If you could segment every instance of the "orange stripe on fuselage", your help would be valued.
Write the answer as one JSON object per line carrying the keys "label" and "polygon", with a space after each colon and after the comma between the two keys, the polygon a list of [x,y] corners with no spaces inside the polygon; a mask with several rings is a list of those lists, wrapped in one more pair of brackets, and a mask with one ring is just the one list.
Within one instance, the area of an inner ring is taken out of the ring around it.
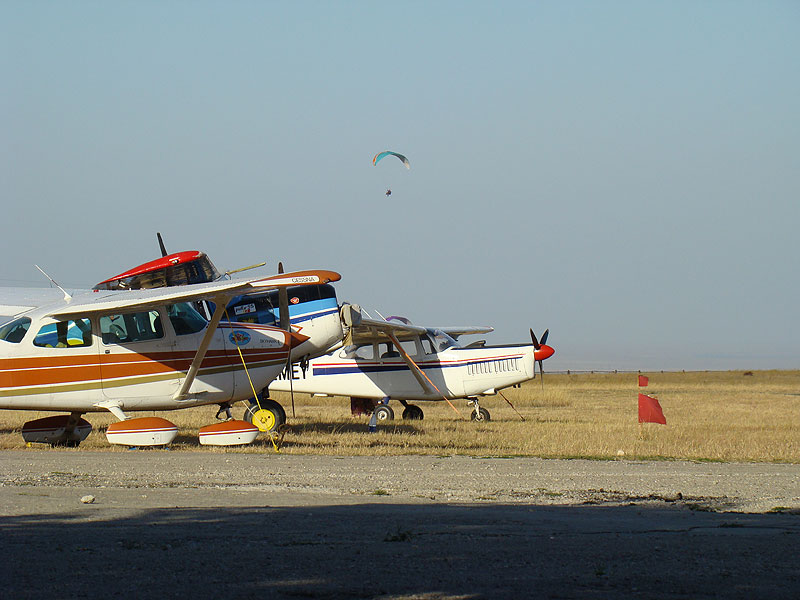
{"label": "orange stripe on fuselage", "polygon": [[[0,388],[36,386],[65,384],[104,379],[111,379],[186,372],[195,356],[195,352],[154,352],[145,354],[134,353],[77,355],[53,357],[49,356],[5,359],[0,360]],[[238,354],[230,354],[223,351],[208,352],[201,365],[201,371],[207,369],[224,370],[242,364]],[[257,363],[285,360],[287,353],[286,348],[254,349],[242,350],[246,363]]]}

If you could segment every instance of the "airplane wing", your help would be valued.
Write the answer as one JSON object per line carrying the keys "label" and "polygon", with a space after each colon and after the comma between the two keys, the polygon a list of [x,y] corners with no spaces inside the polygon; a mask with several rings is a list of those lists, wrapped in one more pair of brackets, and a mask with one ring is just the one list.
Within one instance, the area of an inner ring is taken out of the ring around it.
{"label": "airplane wing", "polygon": [[207,299],[224,299],[251,291],[275,289],[288,286],[322,284],[340,280],[341,276],[337,272],[322,270],[308,270],[276,275],[265,278],[238,279],[183,286],[125,291],[94,292],[90,295],[68,301],[49,312],[50,316],[59,319],[114,311],[134,309],[145,309],[165,304]]}
{"label": "airplane wing", "polygon": [[350,333],[353,344],[368,343],[375,341],[391,342],[397,350],[413,375],[425,392],[431,394],[442,394],[435,386],[403,348],[400,342],[412,339],[417,336],[426,334],[427,330],[423,327],[413,325],[409,322],[389,321],[362,318],[360,324],[352,327]]}
{"label": "airplane wing", "polygon": [[412,339],[417,336],[426,334],[426,328],[407,323],[403,323],[395,321],[387,321],[365,318],[362,317],[360,324],[351,327],[352,344],[356,344],[369,343],[375,341],[392,341],[391,336],[394,336],[399,341],[404,341]]}
{"label": "airplane wing", "polygon": [[493,332],[495,328],[488,326],[468,326],[464,327],[440,327],[434,328],[446,333],[455,339],[462,335],[484,334]]}
{"label": "airplane wing", "polygon": [[[387,320],[379,320],[361,317],[360,323],[351,327],[345,344],[367,344],[373,342],[391,342],[400,355],[412,374],[426,393],[438,395],[449,402],[446,397],[436,386],[405,350],[400,343],[428,333],[429,328],[414,325],[407,319],[399,317],[391,317]],[[479,334],[492,332],[494,328],[485,326],[472,326],[468,327],[449,327],[433,328],[446,333],[455,339],[459,335]]]}
{"label": "airplane wing", "polygon": [[[57,288],[39,287],[24,288],[18,287],[0,287],[0,322],[10,320],[20,314],[39,307],[51,304],[65,297],[63,292]],[[69,290],[69,294],[76,294],[81,292],[74,290]]]}
{"label": "airplane wing", "polygon": [[461,335],[483,334],[493,332],[494,327],[484,326],[444,327],[427,328],[416,325],[406,320],[400,321],[393,318],[384,321],[362,317],[360,324],[352,327],[351,331],[353,344],[369,343],[373,341],[381,342],[389,340],[388,331],[400,341],[405,341],[413,338],[418,335],[425,335],[429,329],[439,330],[456,339]]}

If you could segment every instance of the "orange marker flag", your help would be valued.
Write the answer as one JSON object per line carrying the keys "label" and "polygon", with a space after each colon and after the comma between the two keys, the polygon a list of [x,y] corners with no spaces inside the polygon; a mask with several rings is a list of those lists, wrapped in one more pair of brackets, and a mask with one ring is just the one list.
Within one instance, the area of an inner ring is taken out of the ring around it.
{"label": "orange marker flag", "polygon": [[640,393],[638,396],[638,417],[639,423],[648,422],[653,423],[657,423],[666,425],[666,420],[659,403],[656,398]]}
{"label": "orange marker flag", "polygon": [[649,382],[649,378],[646,376],[642,375],[638,375],[638,386],[641,387],[647,387]]}

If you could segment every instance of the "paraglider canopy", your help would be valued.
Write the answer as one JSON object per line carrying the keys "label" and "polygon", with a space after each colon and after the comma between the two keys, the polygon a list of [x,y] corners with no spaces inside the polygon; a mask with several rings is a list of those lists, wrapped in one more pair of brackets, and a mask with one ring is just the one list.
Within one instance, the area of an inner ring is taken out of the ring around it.
{"label": "paraglider canopy", "polygon": [[407,169],[410,169],[410,164],[408,160],[404,155],[391,151],[387,150],[379,153],[374,156],[373,161],[373,165],[377,165],[384,157],[391,155],[396,157],[404,164]]}

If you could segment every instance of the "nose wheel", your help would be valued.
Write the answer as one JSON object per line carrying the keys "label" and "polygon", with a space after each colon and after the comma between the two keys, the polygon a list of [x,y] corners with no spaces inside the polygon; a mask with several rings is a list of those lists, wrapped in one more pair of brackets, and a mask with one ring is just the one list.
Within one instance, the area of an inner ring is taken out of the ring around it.
{"label": "nose wheel", "polygon": [[375,407],[374,412],[377,421],[389,421],[394,419],[394,412],[392,408],[387,405],[382,404]]}
{"label": "nose wheel", "polygon": [[468,400],[468,404],[474,407],[474,408],[471,414],[471,421],[490,421],[491,419],[490,414],[488,410],[484,408],[479,406],[479,402],[478,398],[473,398]]}

